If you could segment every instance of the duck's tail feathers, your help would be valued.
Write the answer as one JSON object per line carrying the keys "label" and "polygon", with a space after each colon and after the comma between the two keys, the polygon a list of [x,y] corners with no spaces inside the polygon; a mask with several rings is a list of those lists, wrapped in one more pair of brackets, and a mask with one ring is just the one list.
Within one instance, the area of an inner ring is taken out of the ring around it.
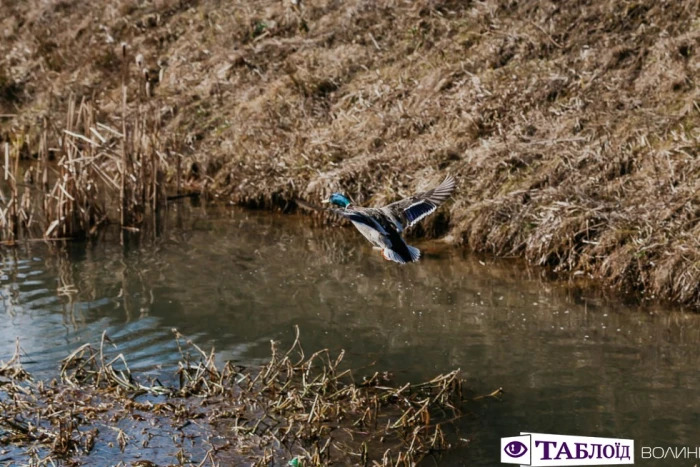
{"label": "duck's tail feathers", "polygon": [[421,255],[421,251],[417,248],[409,245],[407,245],[409,251],[413,262],[418,261]]}
{"label": "duck's tail feathers", "polygon": [[[400,264],[406,264],[408,261],[402,257],[399,253],[389,248],[383,248],[382,253],[383,257],[387,260],[396,262]],[[419,249],[411,246],[407,246],[410,256],[411,263],[419,260],[421,253]]]}

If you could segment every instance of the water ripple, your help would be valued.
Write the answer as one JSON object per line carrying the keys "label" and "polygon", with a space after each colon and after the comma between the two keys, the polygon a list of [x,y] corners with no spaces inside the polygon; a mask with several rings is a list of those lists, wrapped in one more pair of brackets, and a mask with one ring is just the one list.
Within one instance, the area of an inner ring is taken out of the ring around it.
{"label": "water ripple", "polygon": [[[346,364],[370,372],[391,369],[399,379],[421,379],[459,367],[477,392],[506,388],[506,402],[486,410],[477,443],[460,455],[469,457],[471,465],[492,465],[500,436],[511,436],[525,430],[569,434],[632,437],[641,442],[673,441],[675,445],[694,442],[700,409],[688,405],[700,384],[700,316],[614,303],[556,286],[524,273],[521,264],[478,261],[433,244],[418,245],[427,253],[419,264],[396,268],[384,261],[351,229],[312,229],[292,218],[236,211],[220,220],[196,213],[156,239],[144,238],[125,247],[109,240],[90,244],[69,244],[59,255],[40,245],[4,253],[0,283],[0,310],[7,317],[0,321],[0,360],[11,358],[17,336],[25,353],[23,360],[30,371],[55,376],[60,360],[86,341],[97,347],[104,332],[111,338],[105,347],[111,356],[123,353],[132,369],[157,377],[171,377],[181,356],[171,328],[176,328],[206,351],[216,347],[219,363],[228,360],[251,366],[268,358],[271,339],[290,345],[295,324],[301,327],[305,350],[347,348]],[[447,459],[444,465],[461,465],[461,459]],[[463,430],[474,431],[467,420]]]}

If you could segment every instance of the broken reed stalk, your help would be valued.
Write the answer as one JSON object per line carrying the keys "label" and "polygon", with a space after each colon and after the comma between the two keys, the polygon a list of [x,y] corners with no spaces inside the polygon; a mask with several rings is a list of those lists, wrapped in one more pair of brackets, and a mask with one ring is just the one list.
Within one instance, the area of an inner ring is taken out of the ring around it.
{"label": "broken reed stalk", "polygon": [[21,205],[25,205],[19,198],[16,178],[18,173],[18,166],[15,159],[12,159],[12,153],[18,153],[17,149],[11,149],[10,144],[6,142],[4,146],[4,180],[8,188],[9,193],[7,199],[1,191],[0,194],[4,206],[0,210],[0,227],[2,231],[3,240],[10,243],[14,243],[18,237],[20,226]]}
{"label": "broken reed stalk", "polygon": [[[344,353],[332,357],[327,348],[305,357],[297,330],[295,342],[286,353],[279,352],[273,342],[270,361],[257,369],[247,369],[228,363],[218,365],[214,349],[208,353],[173,329],[181,357],[177,373],[179,384],[166,385],[157,380],[142,382],[133,374],[123,353],[108,355],[116,346],[104,332],[98,348],[85,343],[62,361],[59,382],[49,386],[32,380],[19,363],[19,345],[15,357],[6,364],[0,363],[0,378],[5,378],[7,397],[0,398],[0,444],[13,445],[8,451],[12,459],[21,462],[35,450],[47,455],[85,461],[96,444],[102,448],[114,438],[111,428],[119,423],[117,442],[124,459],[149,458],[148,441],[154,436],[172,440],[171,451],[185,459],[185,438],[164,436],[170,429],[179,432],[195,419],[198,432],[194,439],[226,439],[225,445],[206,448],[205,460],[235,464],[269,465],[271,460],[293,460],[306,466],[339,465],[413,466],[429,453],[439,452],[451,447],[445,429],[461,416],[463,407],[475,398],[465,398],[458,370],[419,384],[391,385],[386,374],[376,373],[356,384],[350,370],[340,368]],[[500,390],[486,397],[500,397]],[[159,463],[168,463],[166,459],[151,459]]]}
{"label": "broken reed stalk", "polygon": [[[120,226],[126,225],[126,177],[125,177],[127,162],[127,141],[128,137],[126,121],[127,117],[127,89],[129,72],[127,58],[127,49],[126,44],[122,44],[122,61],[123,65],[122,72],[122,131],[121,158],[121,163],[120,170],[121,174],[120,195]],[[120,236],[121,243],[124,244],[124,232],[122,229]]]}
{"label": "broken reed stalk", "polygon": [[181,157],[178,155],[176,158],[176,195],[180,195],[181,191],[181,178],[182,170]]}
{"label": "broken reed stalk", "polygon": [[19,207],[18,209],[19,199],[17,185],[17,178],[19,174],[19,148],[17,147],[15,151],[15,155],[14,166],[12,173],[11,182],[12,198],[12,208],[13,230],[13,239],[17,239],[19,231]]}

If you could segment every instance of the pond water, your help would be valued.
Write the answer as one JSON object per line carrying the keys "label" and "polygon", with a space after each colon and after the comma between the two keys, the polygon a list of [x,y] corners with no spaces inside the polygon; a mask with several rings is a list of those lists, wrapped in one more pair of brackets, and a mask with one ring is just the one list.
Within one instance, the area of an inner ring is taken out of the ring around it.
{"label": "pond water", "polygon": [[[485,394],[503,386],[504,400],[485,404],[482,412],[461,422],[460,432],[472,441],[440,458],[439,466],[498,465],[500,438],[524,431],[636,439],[638,460],[640,446],[697,446],[700,439],[700,405],[696,399],[700,381],[700,315],[613,302],[542,280],[538,269],[527,269],[518,261],[480,260],[435,242],[413,242],[425,252],[420,263],[404,266],[386,262],[354,229],[312,227],[308,218],[235,210],[213,212],[183,205],[173,207],[157,228],[120,247],[118,232],[108,231],[98,242],[69,244],[65,249],[38,243],[2,250],[0,360],[9,360],[19,337],[25,367],[34,374],[55,375],[59,361],[84,342],[98,343],[104,330],[134,368],[148,374],[170,375],[179,357],[172,331],[175,327],[205,349],[216,348],[220,359],[251,365],[268,357],[271,338],[290,345],[298,324],[305,349],[347,349],[347,366],[392,371],[398,381],[417,381],[460,367],[472,389]],[[638,465],[669,465],[667,461],[637,460]]]}

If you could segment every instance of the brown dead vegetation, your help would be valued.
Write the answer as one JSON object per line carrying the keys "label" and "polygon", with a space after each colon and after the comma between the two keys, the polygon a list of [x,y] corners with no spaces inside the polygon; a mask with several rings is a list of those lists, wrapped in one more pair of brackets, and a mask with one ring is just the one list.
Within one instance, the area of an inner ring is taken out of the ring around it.
{"label": "brown dead vegetation", "polygon": [[179,155],[173,154],[160,136],[152,113],[137,106],[134,113],[130,115],[124,103],[119,124],[112,127],[96,120],[100,113],[91,102],[84,99],[79,103],[70,100],[65,121],[57,123],[44,118],[41,124],[40,142],[35,164],[20,166],[21,154],[27,143],[22,138],[4,144],[4,179],[8,194],[0,193],[3,205],[0,209],[0,237],[6,245],[29,239],[62,239],[93,236],[101,226],[113,221],[122,226],[122,232],[138,230],[147,213],[155,213],[166,201],[163,181],[166,171],[173,159],[179,160]]}
{"label": "brown dead vegetation", "polygon": [[[252,207],[294,209],[294,198],[317,200],[335,189],[346,191],[360,203],[378,204],[429,186],[451,171],[461,183],[453,204],[415,231],[415,235],[444,236],[478,251],[521,256],[534,263],[695,307],[700,306],[700,113],[698,85],[700,30],[698,1],[570,2],[493,0],[477,1],[431,0],[305,0],[299,13],[289,2],[270,0],[219,2],[211,0],[88,2],[2,0],[0,114],[18,114],[1,122],[6,141],[23,134],[29,155],[38,152],[37,116],[65,111],[71,93],[98,101],[103,112],[120,112],[120,46],[128,43],[132,73],[146,76],[163,120],[161,132],[182,144],[188,181],[199,183],[219,196]],[[132,83],[129,94],[134,101],[144,90]]]}
{"label": "brown dead vegetation", "polygon": [[[217,364],[213,349],[209,354],[174,331],[182,357],[178,372],[179,384],[167,385],[133,375],[123,354],[114,355],[114,345],[105,334],[98,348],[86,343],[62,361],[60,380],[36,381],[22,368],[18,352],[10,362],[0,362],[0,443],[3,447],[3,461],[13,465],[78,465],[97,462],[118,445],[120,465],[246,465],[261,466],[288,462],[295,466],[356,465],[391,466],[413,466],[430,453],[438,453],[448,448],[450,435],[443,430],[460,417],[467,402],[500,397],[501,389],[486,397],[465,396],[458,370],[424,383],[392,387],[388,373],[376,373],[356,383],[350,371],[341,369],[343,354],[335,355],[324,349],[306,357],[298,338],[290,349],[281,353],[273,342],[270,361],[258,369],[247,369],[230,364]],[[194,431],[184,429],[193,424]]]}

